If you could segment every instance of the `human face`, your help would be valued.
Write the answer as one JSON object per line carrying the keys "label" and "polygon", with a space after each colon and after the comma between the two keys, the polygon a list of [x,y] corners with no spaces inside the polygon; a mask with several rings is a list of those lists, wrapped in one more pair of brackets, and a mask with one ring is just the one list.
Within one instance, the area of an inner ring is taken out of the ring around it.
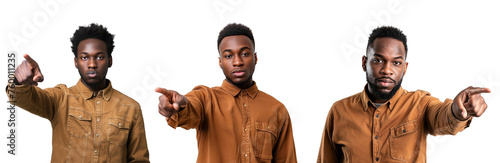
{"label": "human face", "polygon": [[372,100],[376,103],[381,103],[385,102],[391,98],[396,92],[399,88],[401,84],[407,68],[408,64],[405,60],[406,59],[404,46],[402,42],[396,39],[390,38],[376,38],[373,43],[371,47],[368,48],[366,56],[363,56],[363,64],[362,62],[363,69],[366,73],[366,76],[368,84],[368,90],[371,96]]}
{"label": "human face", "polygon": [[106,80],[106,76],[108,68],[112,66],[112,58],[108,55],[105,42],[101,40],[93,38],[89,38],[81,41],[78,46],[77,56],[74,60],[75,66],[78,70],[81,77],[82,81],[87,87],[95,92],[104,89],[107,85]]}
{"label": "human face", "polygon": [[252,77],[257,61],[257,56],[254,50],[254,46],[251,40],[247,36],[241,35],[236,35],[234,36],[228,36],[222,39],[219,48],[219,65],[223,72],[227,80],[232,84],[242,89],[245,89],[253,85]]}

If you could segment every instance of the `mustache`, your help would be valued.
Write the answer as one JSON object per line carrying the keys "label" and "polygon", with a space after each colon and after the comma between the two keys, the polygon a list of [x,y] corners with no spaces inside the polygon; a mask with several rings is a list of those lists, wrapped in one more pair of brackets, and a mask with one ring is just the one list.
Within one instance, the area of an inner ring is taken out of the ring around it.
{"label": "mustache", "polygon": [[381,79],[386,79],[390,80],[394,83],[397,83],[395,80],[389,77],[382,77],[380,78],[376,78],[375,81],[377,81]]}

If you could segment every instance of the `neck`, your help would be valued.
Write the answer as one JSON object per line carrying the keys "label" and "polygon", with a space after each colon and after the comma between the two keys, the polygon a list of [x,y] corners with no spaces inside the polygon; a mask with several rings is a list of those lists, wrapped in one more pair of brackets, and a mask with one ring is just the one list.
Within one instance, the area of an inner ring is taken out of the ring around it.
{"label": "neck", "polygon": [[377,103],[384,103],[388,101],[390,99],[382,99],[378,98],[372,93],[370,92],[372,92],[369,88],[368,91],[368,96],[372,102]]}
{"label": "neck", "polygon": [[245,89],[249,88],[254,85],[254,81],[251,79],[249,79],[249,81],[239,84],[234,83],[230,80],[226,79],[226,81],[227,81],[233,85],[239,88],[240,89]]}
{"label": "neck", "polygon": [[108,83],[109,85],[108,80],[104,80],[103,82],[93,85],[91,85],[87,84],[82,78],[82,83],[89,89],[93,92],[96,93],[97,93],[101,90],[105,89],[108,85]]}

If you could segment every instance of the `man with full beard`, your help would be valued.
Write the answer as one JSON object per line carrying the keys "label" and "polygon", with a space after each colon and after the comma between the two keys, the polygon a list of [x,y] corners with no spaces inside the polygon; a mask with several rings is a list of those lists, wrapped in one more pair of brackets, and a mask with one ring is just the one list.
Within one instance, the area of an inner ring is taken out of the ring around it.
{"label": "man with full beard", "polygon": [[362,68],[366,72],[367,84],[362,92],[335,102],[328,113],[317,162],[426,162],[426,139],[428,134],[435,135],[454,135],[468,127],[472,118],[481,116],[487,107],[481,93],[490,93],[489,89],[485,88],[469,87],[459,93],[454,100],[448,99],[443,102],[426,92],[421,90],[410,92],[400,87],[408,65],[406,61],[407,51],[406,36],[398,29],[387,25],[373,30],[368,42],[366,54],[362,59]]}

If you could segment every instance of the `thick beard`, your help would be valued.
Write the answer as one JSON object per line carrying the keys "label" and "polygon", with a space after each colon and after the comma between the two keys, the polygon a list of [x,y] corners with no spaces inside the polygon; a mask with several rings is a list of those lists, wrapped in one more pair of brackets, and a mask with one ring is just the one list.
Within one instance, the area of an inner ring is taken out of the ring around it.
{"label": "thick beard", "polygon": [[373,91],[374,92],[370,92],[375,98],[380,99],[387,100],[393,97],[397,91],[398,91],[401,86],[403,78],[398,82],[397,81],[397,85],[388,93],[380,92],[374,83],[368,80],[368,76],[367,79],[368,85]]}

